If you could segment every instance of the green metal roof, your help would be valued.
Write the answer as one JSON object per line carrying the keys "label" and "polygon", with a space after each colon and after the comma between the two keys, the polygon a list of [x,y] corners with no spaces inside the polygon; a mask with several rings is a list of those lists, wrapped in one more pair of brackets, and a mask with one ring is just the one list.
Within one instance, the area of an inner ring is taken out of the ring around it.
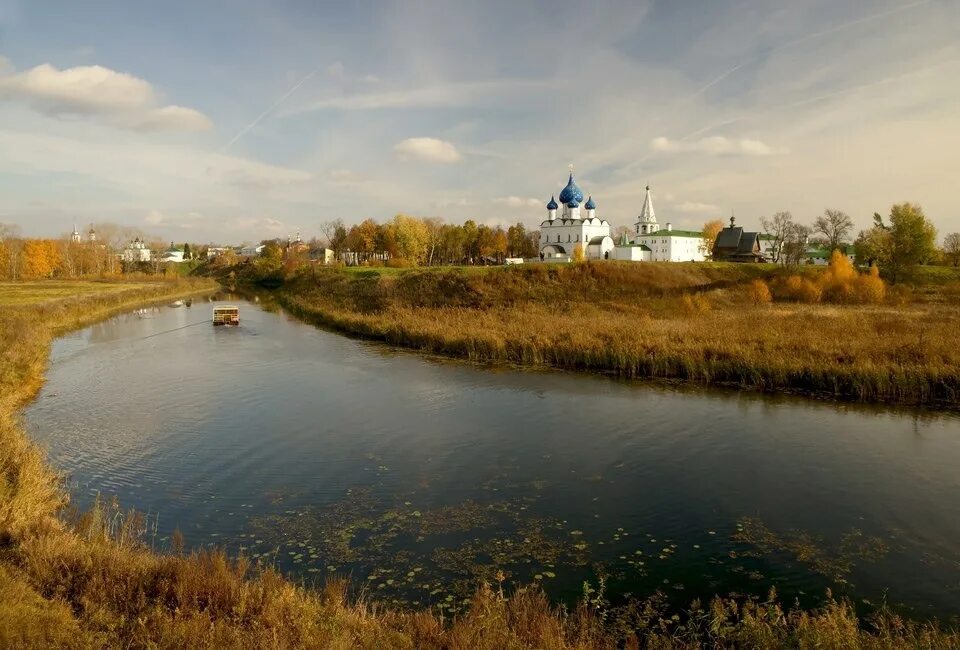
{"label": "green metal roof", "polygon": [[643,236],[658,236],[662,237],[666,236],[685,237],[691,237],[702,238],[702,232],[697,231],[677,230],[676,229],[672,230],[661,229],[661,230]]}

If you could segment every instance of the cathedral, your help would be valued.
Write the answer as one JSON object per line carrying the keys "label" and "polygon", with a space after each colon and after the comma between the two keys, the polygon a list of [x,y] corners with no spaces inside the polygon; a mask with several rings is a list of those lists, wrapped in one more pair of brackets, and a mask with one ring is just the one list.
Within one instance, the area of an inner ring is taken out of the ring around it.
{"label": "cathedral", "polygon": [[641,262],[668,262],[704,261],[706,253],[702,232],[674,229],[669,222],[663,228],[657,223],[650,186],[646,187],[645,199],[635,224],[633,240],[625,232],[616,244],[611,236],[611,227],[608,221],[596,216],[596,205],[592,197],[588,197],[581,209],[584,194],[575,181],[571,170],[567,184],[556,198],[552,196],[547,206],[547,219],[540,225],[540,260],[547,262],[570,262],[576,257],[576,248],[581,247],[585,259],[596,260],[612,259]]}
{"label": "cathedral", "polygon": [[613,256],[614,246],[609,222],[596,216],[596,204],[590,196],[580,210],[583,199],[583,193],[575,181],[571,170],[567,184],[559,194],[559,204],[553,196],[546,205],[547,219],[541,223],[540,256],[543,261],[567,262],[574,258],[576,247],[580,247],[586,259],[609,259]]}

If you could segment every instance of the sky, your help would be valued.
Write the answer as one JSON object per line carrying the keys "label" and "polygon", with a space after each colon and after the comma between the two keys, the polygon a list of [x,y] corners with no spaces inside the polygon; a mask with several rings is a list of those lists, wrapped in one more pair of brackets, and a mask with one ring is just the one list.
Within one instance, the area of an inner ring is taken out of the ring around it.
{"label": "sky", "polygon": [[760,217],[785,209],[807,224],[828,207],[847,211],[861,228],[899,201],[919,202],[943,235],[960,227],[960,0],[687,0],[595,2],[316,2],[0,0],[0,222],[17,223],[28,236],[57,236],[89,223],[111,221],[176,241],[235,243],[292,235],[317,236],[324,221],[387,220],[397,213],[537,227],[545,215],[545,203],[564,186],[571,163],[578,183],[612,225],[633,225],[650,184],[659,222],[692,229],[735,212],[738,224],[758,228]]}

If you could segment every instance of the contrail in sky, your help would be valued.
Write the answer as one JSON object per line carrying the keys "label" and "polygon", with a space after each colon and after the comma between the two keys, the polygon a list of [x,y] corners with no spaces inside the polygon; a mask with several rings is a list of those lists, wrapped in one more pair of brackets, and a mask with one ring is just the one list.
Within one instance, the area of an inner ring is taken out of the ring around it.
{"label": "contrail in sky", "polygon": [[[678,106],[692,101],[742,68],[762,58],[781,50],[799,45],[808,41],[838,32],[857,25],[884,18],[925,5],[929,4],[935,0],[920,0],[888,10],[866,16],[807,35],[792,40],[765,50],[756,56],[744,60],[730,68],[711,80],[685,99],[677,102]],[[736,122],[751,116],[747,114],[737,118],[699,128],[678,139],[684,141],[723,125]],[[653,154],[649,153],[630,164],[629,168],[636,168],[651,158]],[[848,89],[835,94],[843,94],[850,91]],[[808,103],[808,99],[797,104]]]}
{"label": "contrail in sky", "polygon": [[272,105],[241,130],[222,148],[221,152],[225,152],[268,115],[277,108],[303,85],[307,81],[316,74],[317,70],[315,69],[302,78],[299,82],[284,94]]}
{"label": "contrail in sky", "polygon": [[780,50],[795,46],[816,38],[828,35],[848,28],[853,26],[894,15],[933,2],[933,0],[919,0],[919,1],[897,7],[893,9],[867,16],[851,21],[811,34],[806,35],[791,41],[773,47],[764,51],[759,55],[743,61],[729,69],[700,88],[684,101],[690,101],[699,96],[737,71],[750,63]]}

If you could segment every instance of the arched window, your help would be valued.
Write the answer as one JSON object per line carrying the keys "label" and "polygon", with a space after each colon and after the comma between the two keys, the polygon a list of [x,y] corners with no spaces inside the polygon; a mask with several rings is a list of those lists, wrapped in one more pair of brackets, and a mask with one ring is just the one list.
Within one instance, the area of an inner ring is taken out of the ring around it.
{"label": "arched window", "polygon": [[571,239],[571,235],[568,234],[568,243],[570,243]]}

